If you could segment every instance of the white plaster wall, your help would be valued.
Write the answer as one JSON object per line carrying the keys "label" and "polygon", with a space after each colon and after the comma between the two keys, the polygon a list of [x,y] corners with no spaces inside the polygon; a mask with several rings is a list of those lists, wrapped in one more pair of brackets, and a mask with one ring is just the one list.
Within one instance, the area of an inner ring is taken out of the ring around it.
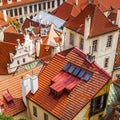
{"label": "white plaster wall", "polygon": [[[83,50],[85,53],[89,53],[89,46],[92,46],[92,44],[94,40],[98,40],[97,52],[92,53],[95,55],[95,59],[98,64],[102,67],[104,67],[104,64],[105,58],[109,57],[109,64],[108,68],[104,68],[107,72],[111,73],[112,72],[115,58],[117,44],[119,31],[115,31],[113,32],[104,34],[104,35],[97,36],[92,38],[90,38],[86,40],[84,38],[84,45]],[[69,44],[70,37],[70,33],[74,34],[74,46],[77,46],[79,49],[80,42],[80,38],[83,38],[83,36],[79,34],[78,33],[66,28],[64,28],[63,33],[64,35],[66,32],[65,39],[65,49],[73,47],[73,46]],[[113,36],[112,45],[112,46],[108,48],[106,47],[107,41],[109,35],[112,35]]]}

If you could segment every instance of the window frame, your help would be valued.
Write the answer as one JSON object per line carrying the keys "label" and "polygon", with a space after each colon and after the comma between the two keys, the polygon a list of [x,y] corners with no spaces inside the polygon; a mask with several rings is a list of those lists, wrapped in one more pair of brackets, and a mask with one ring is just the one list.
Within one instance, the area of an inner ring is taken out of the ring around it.
{"label": "window frame", "polygon": [[112,42],[113,36],[111,35],[109,35],[107,39],[106,47],[108,48],[112,46]]}
{"label": "window frame", "polygon": [[36,118],[37,116],[37,107],[33,106],[33,114]]}
{"label": "window frame", "polygon": [[[108,94],[106,93],[102,95],[92,99],[91,101],[91,105],[90,114],[91,116],[99,113],[105,110],[106,105],[107,101],[107,98]],[[96,101],[99,100],[100,100],[100,102],[97,106],[96,104]]]}
{"label": "window frame", "polygon": [[80,41],[79,46],[80,50],[83,50],[84,48],[84,39],[82,38],[80,38]]}
{"label": "window frame", "polygon": [[92,50],[93,52],[97,52],[98,42],[97,40],[94,40],[92,44]]}
{"label": "window frame", "polygon": [[70,39],[69,44],[73,46],[74,46],[74,34],[72,33],[70,33],[70,37],[69,41]]}
{"label": "window frame", "polygon": [[44,115],[44,120],[48,120],[48,116],[45,112]]}
{"label": "window frame", "polygon": [[105,57],[104,64],[104,68],[108,68],[109,64],[109,57],[107,57],[106,59]]}

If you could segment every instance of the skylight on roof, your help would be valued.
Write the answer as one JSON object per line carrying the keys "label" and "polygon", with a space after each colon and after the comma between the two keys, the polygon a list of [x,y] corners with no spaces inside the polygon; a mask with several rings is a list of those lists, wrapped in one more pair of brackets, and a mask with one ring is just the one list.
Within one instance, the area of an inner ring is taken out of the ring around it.
{"label": "skylight on roof", "polygon": [[71,63],[67,63],[64,67],[63,70],[65,71],[69,68],[70,64]]}
{"label": "skylight on roof", "polygon": [[75,76],[79,73],[80,69],[79,66],[78,69],[77,67],[73,73],[74,77]]}
{"label": "skylight on roof", "polygon": [[84,79],[86,81],[87,81],[91,78],[92,74],[91,73],[87,73]]}
{"label": "skylight on roof", "polygon": [[86,70],[81,69],[83,70],[78,74],[78,78],[80,78],[84,75],[85,71]]}
{"label": "skylight on roof", "polygon": [[76,66],[72,65],[69,70],[68,73],[72,73],[75,68],[75,67]]}

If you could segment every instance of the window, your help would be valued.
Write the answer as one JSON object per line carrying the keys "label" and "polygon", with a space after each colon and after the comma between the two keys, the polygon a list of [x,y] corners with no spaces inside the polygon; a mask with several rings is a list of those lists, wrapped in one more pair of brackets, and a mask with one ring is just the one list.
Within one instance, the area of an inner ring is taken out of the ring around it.
{"label": "window", "polygon": [[97,51],[97,40],[96,40],[94,41],[93,42],[93,48],[92,46],[93,51]]}
{"label": "window", "polygon": [[24,7],[24,14],[27,14],[27,7]]}
{"label": "window", "polygon": [[80,41],[80,45],[79,47],[82,51],[83,49],[84,41],[81,37]]}
{"label": "window", "polygon": [[13,10],[10,10],[10,15],[12,18],[13,14]]}
{"label": "window", "polygon": [[74,45],[74,34],[70,33],[70,45]]}
{"label": "window", "polygon": [[52,93],[57,97],[60,95],[55,91],[56,90],[51,89],[51,93]]}
{"label": "window", "polygon": [[44,120],[48,120],[48,116],[45,112],[44,115]]}
{"label": "window", "polygon": [[17,63],[19,66],[20,63],[18,59]]}
{"label": "window", "polygon": [[23,23],[23,18],[20,18],[20,23]]}
{"label": "window", "polygon": [[50,2],[46,3],[48,4],[48,9],[50,9]]}
{"label": "window", "polygon": [[29,6],[30,10],[30,13],[34,12],[32,10],[32,6]]}
{"label": "window", "polygon": [[43,4],[43,8],[45,11],[46,7],[46,4],[44,2]]}
{"label": "window", "polygon": [[25,58],[23,58],[23,63],[25,63]]}
{"label": "window", "polygon": [[61,5],[60,4],[60,0],[57,0],[57,6]]}
{"label": "window", "polygon": [[92,99],[91,104],[91,115],[97,114],[98,113],[104,111],[105,107],[106,107],[107,95],[108,94],[104,94],[96,98]]}
{"label": "window", "polygon": [[111,35],[107,37],[109,38],[108,39],[107,42],[106,47],[111,47],[112,43],[112,35]]}
{"label": "window", "polygon": [[109,58],[105,58],[104,68],[107,68],[109,63]]}
{"label": "window", "polygon": [[33,115],[37,117],[37,109],[34,105],[33,108]]}
{"label": "window", "polygon": [[34,5],[34,10],[36,13],[37,9],[37,5]]}
{"label": "window", "polygon": [[14,9],[15,15],[16,17],[18,15],[17,10],[18,9]]}
{"label": "window", "polygon": [[22,8],[19,8],[19,15],[22,15]]}
{"label": "window", "polygon": [[54,8],[54,6],[55,2],[53,0],[52,2],[52,8]]}
{"label": "window", "polygon": [[39,10],[41,10],[41,4],[38,4]]}

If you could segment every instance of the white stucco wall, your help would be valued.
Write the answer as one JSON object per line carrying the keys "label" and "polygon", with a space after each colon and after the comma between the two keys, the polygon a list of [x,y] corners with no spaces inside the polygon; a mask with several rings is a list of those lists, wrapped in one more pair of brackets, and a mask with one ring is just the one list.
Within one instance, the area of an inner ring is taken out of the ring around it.
{"label": "white stucco wall", "polygon": [[[118,31],[113,31],[115,32],[108,33],[98,36],[92,38],[88,38],[86,41],[84,38],[84,43],[83,50],[85,53],[89,53],[89,47],[93,45],[92,44],[94,40],[98,40],[97,43],[98,41],[97,48],[97,52],[92,53],[96,56],[95,57],[96,62],[108,72],[110,73],[112,72],[115,58],[117,44],[119,31],[118,33]],[[70,38],[70,33],[74,34],[74,46],[77,46],[79,49],[80,45],[80,39],[84,37],[83,36],[79,34],[78,33],[66,28],[64,28],[64,34],[66,34],[65,37],[65,49],[73,47],[73,46],[69,44],[70,40],[69,42]],[[112,35],[112,46],[108,48],[106,47],[107,41],[109,35]],[[104,68],[104,67],[105,58],[109,57],[109,63],[108,68]]]}

